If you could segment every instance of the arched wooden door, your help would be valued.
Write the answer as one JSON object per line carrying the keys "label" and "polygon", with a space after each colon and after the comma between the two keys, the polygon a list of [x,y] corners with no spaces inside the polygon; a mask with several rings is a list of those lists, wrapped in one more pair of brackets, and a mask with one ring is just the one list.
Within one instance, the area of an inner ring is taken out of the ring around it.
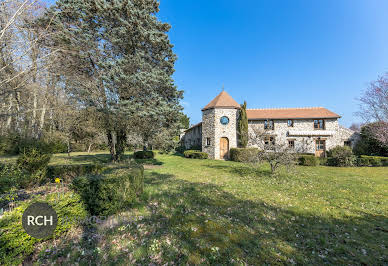
{"label": "arched wooden door", "polygon": [[220,159],[228,159],[229,146],[229,142],[228,138],[224,137],[223,136],[220,140]]}

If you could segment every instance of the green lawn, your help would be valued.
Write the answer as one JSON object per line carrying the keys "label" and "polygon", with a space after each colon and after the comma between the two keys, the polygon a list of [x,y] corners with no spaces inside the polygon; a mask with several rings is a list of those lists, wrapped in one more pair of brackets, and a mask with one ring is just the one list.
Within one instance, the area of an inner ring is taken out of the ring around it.
{"label": "green lawn", "polygon": [[[257,168],[229,161],[197,160],[171,155],[158,155],[152,165],[146,165],[145,192],[139,203],[127,212],[115,217],[110,217],[106,223],[94,226],[81,226],[68,233],[66,237],[38,246],[39,252],[34,256],[41,262],[69,262],[114,264],[164,264],[171,261],[177,264],[331,264],[388,264],[388,167],[343,168],[325,167],[297,167],[276,177],[271,176],[267,165]],[[107,161],[108,156],[103,154],[88,156],[84,154],[75,154],[70,159],[65,155],[55,155],[51,164],[101,162]]]}

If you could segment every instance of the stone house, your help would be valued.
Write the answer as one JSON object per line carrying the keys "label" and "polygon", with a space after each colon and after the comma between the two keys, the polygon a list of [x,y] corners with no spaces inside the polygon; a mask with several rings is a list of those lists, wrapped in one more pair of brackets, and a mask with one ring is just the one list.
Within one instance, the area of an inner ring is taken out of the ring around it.
{"label": "stone house", "polygon": [[[297,152],[311,153],[317,156],[325,156],[327,151],[336,146],[341,145],[353,146],[357,140],[358,136],[354,131],[343,127],[338,124],[339,115],[323,107],[307,107],[305,108],[287,108],[265,109],[247,109],[248,125],[249,136],[252,136],[255,127],[265,132],[268,136],[265,141],[273,141],[277,143],[284,143]],[[223,91],[202,109],[202,121],[186,130],[181,139],[182,144],[188,149],[195,147],[201,147],[203,151],[209,154],[209,158],[216,159],[228,159],[230,148],[238,147],[238,141],[237,126],[240,106],[227,92]],[[251,138],[248,143],[248,146],[253,146]]]}

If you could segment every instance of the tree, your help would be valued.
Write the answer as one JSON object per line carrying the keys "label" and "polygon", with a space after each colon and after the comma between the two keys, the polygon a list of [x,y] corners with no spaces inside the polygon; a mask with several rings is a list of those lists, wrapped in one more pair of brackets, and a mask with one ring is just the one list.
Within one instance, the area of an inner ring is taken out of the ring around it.
{"label": "tree", "polygon": [[369,123],[362,126],[360,133],[360,139],[354,148],[354,152],[359,155],[383,156],[388,156],[388,146],[383,144],[380,140],[382,138],[387,138],[387,134],[383,134],[379,137],[377,137],[378,132],[383,132],[383,129],[388,125],[381,125],[386,122],[375,122],[373,123]]}
{"label": "tree", "polygon": [[244,101],[244,103],[241,107],[239,112],[238,129],[239,143],[240,147],[245,148],[247,147],[248,141],[248,120],[246,110],[246,101]]}
{"label": "tree", "polygon": [[348,128],[356,132],[360,132],[361,128],[361,124],[359,123],[352,123],[350,127]]}
{"label": "tree", "polygon": [[[69,95],[73,95],[84,106],[93,108],[100,113],[99,118],[102,122],[109,143],[112,160],[117,161],[124,150],[127,132],[139,129],[139,120],[143,122],[143,129],[152,124],[150,134],[166,126],[166,114],[173,114],[181,110],[179,101],[182,97],[182,92],[177,90],[172,79],[176,57],[172,50],[173,45],[169,42],[167,33],[171,26],[161,22],[154,16],[159,10],[159,3],[155,0],[120,0],[116,1],[100,0],[60,0],[48,10],[45,20],[41,20],[41,27],[51,24],[49,28],[50,35],[45,41],[52,49],[57,49],[61,64],[57,69]],[[51,22],[47,19],[56,14]]]}
{"label": "tree", "polygon": [[361,111],[357,113],[368,122],[381,122],[369,128],[374,131],[372,133],[377,140],[385,146],[388,146],[388,73],[383,74],[385,75],[379,77],[375,82],[371,82],[369,86],[359,100],[361,103],[360,105]]}
{"label": "tree", "polygon": [[272,175],[282,166],[289,167],[295,165],[297,157],[293,150],[289,148],[287,144],[280,144],[276,142],[274,137],[270,135],[266,132],[254,127],[251,132],[250,137],[251,144],[257,147],[262,150],[258,153],[256,158],[252,158],[252,161],[257,163],[266,162],[270,164]]}
{"label": "tree", "polygon": [[180,122],[181,126],[181,129],[188,129],[190,126],[190,119],[186,114],[182,113],[181,114]]}

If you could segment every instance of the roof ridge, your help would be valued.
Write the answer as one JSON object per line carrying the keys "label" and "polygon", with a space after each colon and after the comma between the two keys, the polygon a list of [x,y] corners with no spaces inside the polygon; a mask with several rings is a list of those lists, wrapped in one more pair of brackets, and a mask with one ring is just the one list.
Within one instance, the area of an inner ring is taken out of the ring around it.
{"label": "roof ridge", "polygon": [[247,108],[247,110],[276,110],[293,109],[316,109],[325,108],[323,107],[282,107],[278,108]]}

